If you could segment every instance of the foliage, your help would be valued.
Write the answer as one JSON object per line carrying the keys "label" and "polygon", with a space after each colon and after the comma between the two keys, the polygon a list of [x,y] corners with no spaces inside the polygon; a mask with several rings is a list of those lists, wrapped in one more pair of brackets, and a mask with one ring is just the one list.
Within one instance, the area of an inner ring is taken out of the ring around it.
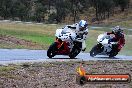
{"label": "foliage", "polygon": [[[46,22],[48,20],[49,22],[53,21],[52,22],[56,21],[58,23],[62,22],[68,16],[69,16],[73,17],[73,21],[75,22],[77,18],[78,16],[79,18],[79,14],[82,14],[89,10],[89,8],[94,7],[95,11],[96,18],[97,20],[101,20],[104,19],[109,18],[109,16],[113,14],[115,8],[117,7],[121,9],[121,11],[123,11],[128,8],[130,1],[131,0],[0,0],[0,17],[4,19],[11,19],[16,20],[17,17],[17,20],[28,21]],[[47,15],[48,13],[48,19],[45,19],[45,18]]]}

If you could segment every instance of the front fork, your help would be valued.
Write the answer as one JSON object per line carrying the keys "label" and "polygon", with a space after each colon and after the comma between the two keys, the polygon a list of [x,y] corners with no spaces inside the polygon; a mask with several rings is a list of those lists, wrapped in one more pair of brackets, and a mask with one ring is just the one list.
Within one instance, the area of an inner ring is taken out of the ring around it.
{"label": "front fork", "polygon": [[86,48],[86,42],[84,40],[82,43],[82,50],[85,50]]}
{"label": "front fork", "polygon": [[55,42],[59,43],[57,45],[57,49],[60,49],[64,43],[62,40],[56,37],[56,38]]}
{"label": "front fork", "polygon": [[98,46],[97,51],[98,49],[101,53],[104,49],[104,48],[102,44],[98,43],[97,46]]}

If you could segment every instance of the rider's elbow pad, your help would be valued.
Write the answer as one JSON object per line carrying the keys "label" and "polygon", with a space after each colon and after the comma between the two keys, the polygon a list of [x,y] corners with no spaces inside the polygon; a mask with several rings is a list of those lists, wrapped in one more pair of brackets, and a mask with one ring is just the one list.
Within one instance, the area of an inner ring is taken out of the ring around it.
{"label": "rider's elbow pad", "polygon": [[68,26],[67,27],[69,28],[76,29],[76,27]]}

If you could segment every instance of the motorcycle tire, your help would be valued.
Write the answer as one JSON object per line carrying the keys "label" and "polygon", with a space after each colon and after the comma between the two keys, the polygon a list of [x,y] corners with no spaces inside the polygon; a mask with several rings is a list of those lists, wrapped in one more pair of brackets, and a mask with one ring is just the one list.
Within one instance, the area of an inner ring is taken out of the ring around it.
{"label": "motorcycle tire", "polygon": [[81,52],[82,43],[80,42],[74,42],[74,45],[72,50],[69,55],[70,58],[73,59]]}
{"label": "motorcycle tire", "polygon": [[90,52],[90,56],[93,57],[97,55],[97,54],[101,52],[101,50],[100,50],[98,45],[95,45],[91,50]]}
{"label": "motorcycle tire", "polygon": [[113,50],[110,52],[109,57],[113,57],[117,55],[119,51],[118,51],[117,47],[119,47],[117,45],[113,45]]}
{"label": "motorcycle tire", "polygon": [[81,49],[73,48],[73,49],[69,55],[70,58],[73,59],[80,53]]}
{"label": "motorcycle tire", "polygon": [[55,53],[57,44],[55,42],[51,45],[50,45],[49,49],[47,51],[47,55],[50,59],[51,58],[53,57],[57,54]]}
{"label": "motorcycle tire", "polygon": [[113,57],[117,55],[119,53],[116,51],[112,51],[109,55],[109,57]]}

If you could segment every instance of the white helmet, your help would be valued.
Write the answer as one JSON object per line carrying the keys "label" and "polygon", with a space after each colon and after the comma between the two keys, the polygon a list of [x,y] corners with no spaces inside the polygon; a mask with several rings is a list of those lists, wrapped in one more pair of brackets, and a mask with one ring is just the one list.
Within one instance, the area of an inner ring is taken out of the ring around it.
{"label": "white helmet", "polygon": [[88,25],[87,21],[83,20],[82,19],[79,23],[79,28],[83,28],[86,29]]}

